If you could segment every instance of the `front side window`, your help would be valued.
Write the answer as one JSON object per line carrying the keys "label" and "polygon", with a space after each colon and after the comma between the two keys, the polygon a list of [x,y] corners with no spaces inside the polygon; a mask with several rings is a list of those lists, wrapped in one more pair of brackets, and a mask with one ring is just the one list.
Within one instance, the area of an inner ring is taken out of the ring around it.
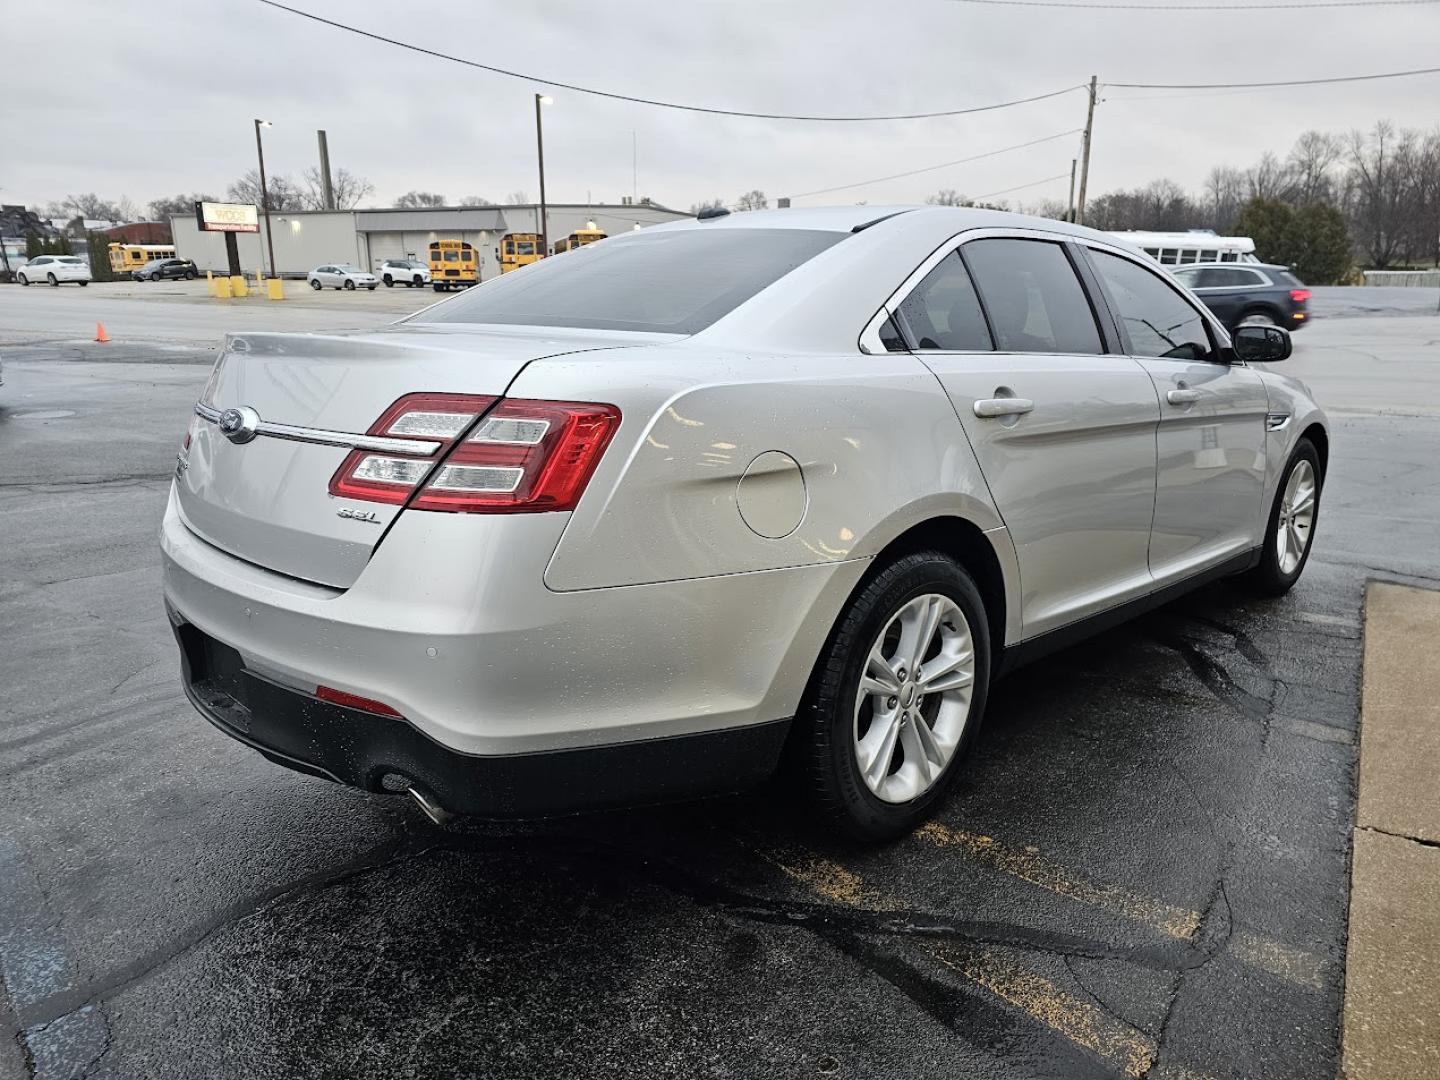
{"label": "front side window", "polygon": [[531,265],[524,272],[503,274],[455,299],[414,316],[416,322],[531,325],[679,334],[697,333],[796,268],[847,237],[848,233],[790,228],[698,228],[646,230],[612,238],[573,259],[547,259]]}
{"label": "front side window", "polygon": [[1186,360],[1207,360],[1212,358],[1212,344],[1205,321],[1195,308],[1159,276],[1135,263],[1107,252],[1091,249],[1090,256],[1129,337],[1131,355]]}
{"label": "front side window", "polygon": [[1022,239],[983,239],[967,243],[963,249],[994,333],[996,348],[1006,352],[1098,354],[1104,352],[1099,330],[1088,300],[1066,252],[1059,243]]}
{"label": "front side window", "polygon": [[898,319],[909,339],[918,350],[989,351],[994,347],[977,294],[957,250],[941,260],[897,308]]}

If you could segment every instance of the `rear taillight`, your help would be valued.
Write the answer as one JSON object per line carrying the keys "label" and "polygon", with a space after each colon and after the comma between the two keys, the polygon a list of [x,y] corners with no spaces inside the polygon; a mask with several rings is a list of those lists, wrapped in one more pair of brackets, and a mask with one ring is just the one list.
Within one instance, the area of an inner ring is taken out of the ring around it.
{"label": "rear taillight", "polygon": [[317,687],[315,696],[322,700],[346,707],[379,715],[403,718],[401,713],[384,703],[322,685]]}
{"label": "rear taillight", "polygon": [[1308,301],[1312,296],[1311,290],[1305,289],[1292,289],[1290,292],[1290,297],[1292,301],[1298,303]]}
{"label": "rear taillight", "polygon": [[[402,440],[414,440],[416,447],[414,455],[399,449],[386,453],[352,450],[330,481],[329,490],[332,496],[393,504],[403,504],[430,470],[436,460],[496,399],[490,396],[419,393],[404,396],[392,404],[368,430],[367,434]],[[431,453],[438,441],[441,449]]]}
{"label": "rear taillight", "polygon": [[413,502],[413,508],[462,512],[539,512],[574,508],[619,423],[620,411],[611,405],[507,399],[486,415],[470,436],[456,446]]}
{"label": "rear taillight", "polygon": [[[611,405],[510,399],[461,395],[411,394],[396,401],[366,434],[416,442],[414,454],[398,446],[385,452],[352,450],[330,482],[330,494],[343,498],[411,506],[416,509],[486,513],[568,510],[574,508],[620,420],[620,411]],[[474,427],[462,442],[459,437]]]}

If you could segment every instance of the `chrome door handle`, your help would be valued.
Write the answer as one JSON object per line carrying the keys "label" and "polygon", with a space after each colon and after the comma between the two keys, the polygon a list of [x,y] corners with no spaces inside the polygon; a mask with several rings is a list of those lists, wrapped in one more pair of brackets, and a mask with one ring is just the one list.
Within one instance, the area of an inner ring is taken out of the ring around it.
{"label": "chrome door handle", "polygon": [[1166,399],[1169,404],[1178,405],[1192,404],[1201,400],[1201,391],[1192,389],[1172,389],[1166,393]]}
{"label": "chrome door handle", "polygon": [[1034,410],[1033,400],[1017,397],[1003,397],[1001,398],[979,399],[974,402],[973,409],[974,415],[979,418],[995,418],[1025,414]]}

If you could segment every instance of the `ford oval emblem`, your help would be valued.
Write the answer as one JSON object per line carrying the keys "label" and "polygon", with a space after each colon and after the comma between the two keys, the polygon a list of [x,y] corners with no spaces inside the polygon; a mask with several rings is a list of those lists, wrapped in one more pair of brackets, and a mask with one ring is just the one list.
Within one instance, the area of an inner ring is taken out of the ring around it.
{"label": "ford oval emblem", "polygon": [[238,445],[247,443],[256,437],[260,421],[258,413],[253,409],[245,407],[227,409],[222,412],[218,424],[221,433],[233,443]]}

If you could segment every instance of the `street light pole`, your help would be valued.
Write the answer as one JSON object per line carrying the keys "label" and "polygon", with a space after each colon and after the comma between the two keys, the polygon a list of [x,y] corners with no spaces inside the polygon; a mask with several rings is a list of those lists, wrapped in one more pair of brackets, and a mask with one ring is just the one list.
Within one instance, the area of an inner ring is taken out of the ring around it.
{"label": "street light pole", "polygon": [[547,95],[535,93],[535,103],[540,201],[539,209],[540,257],[548,256],[548,219],[546,199],[543,148],[542,106],[552,103],[553,99]]}
{"label": "street light pole", "polygon": [[257,147],[262,204],[264,214],[270,266],[270,278],[278,277],[273,247],[273,233],[271,229],[270,210],[263,154],[263,147],[261,128],[274,126],[267,120],[258,119],[254,119]]}

